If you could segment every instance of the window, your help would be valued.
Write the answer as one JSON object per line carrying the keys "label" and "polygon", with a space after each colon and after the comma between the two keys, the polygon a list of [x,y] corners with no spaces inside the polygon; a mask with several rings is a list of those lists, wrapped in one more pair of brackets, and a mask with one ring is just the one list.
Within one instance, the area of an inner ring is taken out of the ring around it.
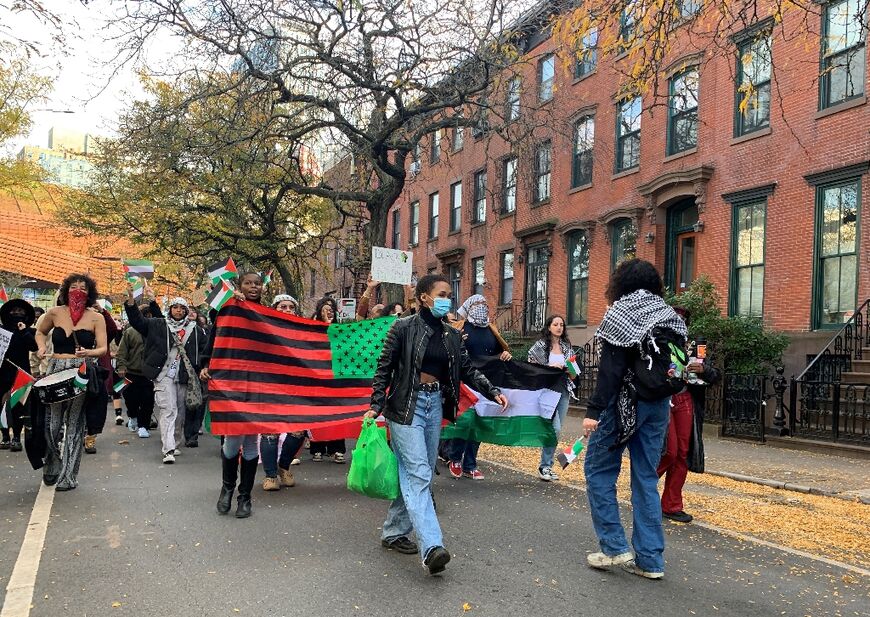
{"label": "window", "polygon": [[543,102],[551,100],[553,96],[555,72],[555,56],[551,54],[542,59],[539,63],[539,100]]}
{"label": "window", "polygon": [[732,296],[730,300],[730,310],[732,315],[754,316],[762,316],[764,285],[764,257],[766,222],[766,200],[762,199],[749,202],[735,203],[733,216],[732,263]]}
{"label": "window", "polygon": [[486,217],[486,201],[487,179],[487,175],[485,170],[481,170],[474,174],[474,208],[472,214],[472,222],[477,223],[485,222]]}
{"label": "window", "polygon": [[477,115],[477,120],[472,129],[472,134],[474,138],[481,138],[489,129],[489,123],[488,119],[489,115],[489,109],[487,99],[481,99]]}
{"label": "window", "polygon": [[674,154],[688,150],[697,146],[698,116],[698,96],[699,74],[697,68],[690,68],[679,73],[670,79],[668,139],[668,154]]}
{"label": "window", "polygon": [[589,246],[587,232],[580,231],[572,234],[568,239],[568,271],[569,275],[568,284],[568,324],[586,324],[588,311]]}
{"label": "window", "polygon": [[701,11],[702,5],[702,0],[678,0],[679,12],[681,19],[687,19],[696,15]]}
{"label": "window", "polygon": [[457,126],[453,128],[452,147],[454,152],[462,149],[464,145],[464,134],[465,126]]}
{"label": "window", "polygon": [[857,292],[858,226],[860,182],[857,178],[816,187],[817,212],[816,233],[815,301],[816,325],[822,327],[839,325],[848,320],[852,315],[856,306]]}
{"label": "window", "polygon": [[574,77],[578,79],[591,73],[597,68],[597,48],[598,34],[597,29],[593,28],[580,39],[580,47],[577,53],[577,57],[574,69]]}
{"label": "window", "polygon": [[619,53],[625,52],[633,46],[638,35],[636,31],[637,29],[637,21],[634,13],[635,9],[635,0],[628,0],[620,15],[619,40]]}
{"label": "window", "polygon": [[472,284],[472,290],[473,294],[483,294],[485,280],[484,257],[471,259],[473,281]]}
{"label": "window", "polygon": [[400,249],[400,211],[398,208],[392,211],[392,233],[391,248],[396,249]]}
{"label": "window", "polygon": [[636,258],[637,229],[633,221],[627,218],[621,218],[611,223],[610,227],[611,249],[611,272],[623,261]]}
{"label": "window", "polygon": [[512,303],[513,295],[513,287],[514,271],[513,267],[514,259],[514,252],[506,252],[501,254],[501,275],[500,296],[499,301],[501,305],[507,305]]}
{"label": "window", "polygon": [[770,44],[771,40],[768,32],[760,36],[740,43],[738,47],[738,55],[735,103],[735,136],[747,134],[768,126],[770,117],[771,75],[772,61]]}
{"label": "window", "polygon": [[461,213],[462,201],[462,181],[451,184],[451,199],[450,222],[450,232],[454,232],[460,230],[462,219]]}
{"label": "window", "polygon": [[455,309],[461,306],[461,272],[457,264],[452,264],[447,267],[447,277],[451,287],[453,307]]}
{"label": "window", "polygon": [[510,213],[516,211],[517,181],[517,159],[514,157],[504,160],[503,174],[502,209],[502,213]]}
{"label": "window", "polygon": [[440,204],[439,193],[435,192],[429,196],[429,227],[428,236],[430,240],[438,238],[439,230],[439,210]]}
{"label": "window", "polygon": [[595,121],[593,116],[586,116],[577,121],[575,125],[572,161],[572,188],[591,184],[592,180],[594,133],[594,125]]}
{"label": "window", "polygon": [[534,190],[533,201],[539,203],[550,199],[551,167],[551,141],[546,141],[538,146],[536,150],[535,161],[535,167]]}
{"label": "window", "polygon": [[822,37],[822,74],[820,82],[820,107],[825,108],[850,99],[863,95],[865,76],[865,33],[862,21],[866,19],[865,9],[862,8],[863,0],[843,0],[839,2],[832,2],[825,6]]}
{"label": "window", "polygon": [[507,122],[510,122],[518,119],[520,115],[520,103],[521,81],[520,77],[514,77],[508,82],[507,91],[506,107],[505,118]]}
{"label": "window", "polygon": [[414,146],[412,154],[412,162],[420,164],[421,159],[421,147],[418,141]]}
{"label": "window", "polygon": [[430,143],[430,163],[433,164],[439,162],[441,153],[441,128],[432,132]]}
{"label": "window", "polygon": [[409,244],[416,246],[419,242],[419,201],[416,201],[410,204],[410,211]]}
{"label": "window", "polygon": [[630,169],[638,166],[640,158],[640,139],[642,106],[640,96],[619,103],[617,107],[617,138],[616,171],[618,172]]}

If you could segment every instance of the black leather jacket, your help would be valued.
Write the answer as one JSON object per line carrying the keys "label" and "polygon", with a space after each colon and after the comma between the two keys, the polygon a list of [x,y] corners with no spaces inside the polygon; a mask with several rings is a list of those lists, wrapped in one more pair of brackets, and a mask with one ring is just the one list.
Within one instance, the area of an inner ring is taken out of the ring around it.
{"label": "black leather jacket", "polygon": [[[406,425],[411,425],[420,381],[420,368],[428,341],[435,333],[418,314],[395,321],[388,333],[373,381],[372,409],[383,414],[387,419]],[[501,393],[484,375],[471,365],[468,354],[463,345],[460,332],[442,322],[442,333],[448,354],[448,383],[442,385],[443,417],[451,422],[455,420],[458,409],[460,381],[492,400]],[[391,391],[386,392],[388,385]]]}

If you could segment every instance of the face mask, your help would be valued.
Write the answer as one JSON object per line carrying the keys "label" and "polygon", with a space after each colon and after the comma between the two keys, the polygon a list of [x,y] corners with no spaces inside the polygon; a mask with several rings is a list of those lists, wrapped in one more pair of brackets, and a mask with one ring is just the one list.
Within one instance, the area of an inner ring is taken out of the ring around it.
{"label": "face mask", "polygon": [[449,313],[452,306],[452,300],[449,298],[443,298],[439,297],[434,299],[433,305],[430,310],[435,317],[441,318],[445,316]]}
{"label": "face mask", "polygon": [[72,323],[76,326],[83,315],[87,307],[86,305],[88,297],[88,293],[86,291],[78,289],[72,289],[68,291],[68,302]]}

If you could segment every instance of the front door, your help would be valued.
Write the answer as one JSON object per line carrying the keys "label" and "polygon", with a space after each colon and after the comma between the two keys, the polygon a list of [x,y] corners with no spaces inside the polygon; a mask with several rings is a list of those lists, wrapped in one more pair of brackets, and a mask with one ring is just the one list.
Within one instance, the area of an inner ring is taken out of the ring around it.
{"label": "front door", "polygon": [[547,315],[547,287],[549,252],[547,245],[528,248],[528,253],[526,273],[526,307],[524,325],[525,333],[535,332],[542,329]]}
{"label": "front door", "polygon": [[698,210],[693,197],[677,203],[668,210],[667,221],[666,273],[665,282],[668,287],[676,293],[680,293],[686,290],[691,283],[697,276],[697,261],[699,234],[695,229],[698,222]]}

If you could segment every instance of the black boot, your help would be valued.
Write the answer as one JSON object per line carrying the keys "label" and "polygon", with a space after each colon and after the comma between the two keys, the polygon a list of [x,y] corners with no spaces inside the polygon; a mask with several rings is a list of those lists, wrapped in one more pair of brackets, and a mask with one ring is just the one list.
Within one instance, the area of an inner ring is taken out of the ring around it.
{"label": "black boot", "polygon": [[242,456],[240,478],[238,490],[236,518],[248,518],[251,514],[251,492],[254,484],[258,463],[258,458],[251,460],[246,460]]}
{"label": "black boot", "polygon": [[217,503],[217,510],[219,514],[226,514],[230,511],[233,494],[238,476],[238,456],[236,455],[229,459],[225,458],[221,451],[222,467],[222,486],[219,499]]}

